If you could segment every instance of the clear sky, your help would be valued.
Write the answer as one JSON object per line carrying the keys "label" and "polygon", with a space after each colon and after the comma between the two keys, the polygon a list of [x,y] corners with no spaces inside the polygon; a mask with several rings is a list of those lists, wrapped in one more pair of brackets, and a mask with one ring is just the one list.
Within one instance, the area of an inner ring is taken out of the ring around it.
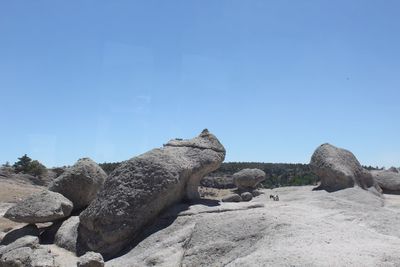
{"label": "clear sky", "polygon": [[161,145],[173,137],[190,138],[207,128],[217,136],[227,149],[226,161],[308,162],[315,148],[326,142],[351,150],[364,165],[400,166],[400,15],[400,1],[338,0],[279,0],[241,1],[237,0],[127,1],[61,1],[0,0],[0,96],[1,102],[0,163],[12,162],[25,153],[49,166],[73,164],[80,157],[88,156],[99,162],[124,160]]}

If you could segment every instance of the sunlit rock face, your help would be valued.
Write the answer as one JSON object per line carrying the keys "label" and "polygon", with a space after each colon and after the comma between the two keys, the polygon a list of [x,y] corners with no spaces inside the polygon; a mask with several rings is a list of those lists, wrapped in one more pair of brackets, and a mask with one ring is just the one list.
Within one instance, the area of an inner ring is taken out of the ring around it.
{"label": "sunlit rock face", "polygon": [[205,130],[199,136],[189,140],[174,139],[168,142],[163,148],[155,149],[125,162],[110,175],[96,198],[80,216],[79,237],[82,251],[94,251],[102,253],[106,258],[114,255],[135,238],[145,225],[154,220],[161,211],[184,198],[190,199],[199,198],[198,186],[202,177],[218,168],[225,157],[225,149],[214,135]]}

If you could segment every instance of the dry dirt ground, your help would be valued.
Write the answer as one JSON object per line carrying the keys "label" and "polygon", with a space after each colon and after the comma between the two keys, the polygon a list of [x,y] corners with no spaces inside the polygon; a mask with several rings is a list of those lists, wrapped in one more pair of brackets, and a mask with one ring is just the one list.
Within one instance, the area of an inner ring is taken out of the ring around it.
{"label": "dry dirt ground", "polygon": [[[186,208],[177,213],[172,222],[151,233],[138,244],[124,255],[106,262],[106,266],[167,266],[297,266],[400,266],[400,195],[385,195],[381,198],[361,189],[353,188],[331,193],[323,191],[313,191],[311,186],[285,187],[270,190],[260,190],[264,193],[248,203],[221,203],[217,205],[197,204]],[[0,180],[0,207],[2,215],[5,208],[18,199],[40,190],[40,187],[7,184]],[[64,266],[72,266],[77,259],[70,253],[51,244],[51,249],[59,255],[59,262],[65,262]],[[214,191],[209,198],[218,198],[231,192],[228,190],[220,191],[216,190],[200,189]],[[8,227],[14,227],[13,223],[0,217],[1,231]],[[269,199],[269,194],[278,194],[281,200],[276,202]]]}

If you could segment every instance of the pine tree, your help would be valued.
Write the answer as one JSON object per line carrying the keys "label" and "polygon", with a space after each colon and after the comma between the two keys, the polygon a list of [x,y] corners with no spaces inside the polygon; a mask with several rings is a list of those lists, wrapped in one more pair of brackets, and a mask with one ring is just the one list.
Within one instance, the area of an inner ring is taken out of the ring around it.
{"label": "pine tree", "polygon": [[14,167],[16,172],[22,172],[27,173],[29,170],[29,166],[32,160],[32,159],[25,154],[25,155],[19,158],[18,157],[18,161],[14,163],[13,167]]}

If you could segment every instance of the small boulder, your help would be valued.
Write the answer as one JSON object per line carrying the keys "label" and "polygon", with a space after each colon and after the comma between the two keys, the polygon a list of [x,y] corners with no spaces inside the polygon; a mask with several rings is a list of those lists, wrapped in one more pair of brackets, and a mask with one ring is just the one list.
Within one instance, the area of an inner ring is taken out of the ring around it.
{"label": "small boulder", "polygon": [[10,251],[4,254],[0,259],[0,267],[21,267],[25,266],[34,267],[55,267],[55,262],[54,255],[47,249],[41,247],[33,249],[29,247],[22,247]]}
{"label": "small boulder", "polygon": [[384,171],[371,171],[371,173],[373,177],[378,184],[384,191],[389,193],[392,192],[400,192],[400,173],[387,170],[388,171],[382,170]]}
{"label": "small boulder", "polygon": [[242,200],[241,196],[238,194],[229,194],[231,195],[224,196],[221,201],[224,202],[241,202]]}
{"label": "small boulder", "polygon": [[155,219],[161,211],[183,199],[195,199],[200,197],[198,189],[201,178],[218,168],[224,159],[225,155],[225,149],[214,135],[205,130],[199,136],[189,140],[170,140],[163,148],[155,149],[124,162],[110,174],[94,201],[80,215],[79,238],[80,254],[87,251],[100,252],[104,257],[109,258],[115,255],[142,231],[144,226]]}
{"label": "small boulder", "polygon": [[78,259],[77,266],[78,267],[104,267],[104,262],[103,258],[101,254],[90,251],[86,253]]}
{"label": "small boulder", "polygon": [[310,164],[311,168],[315,174],[321,178],[321,183],[317,190],[322,189],[331,192],[351,187],[358,186],[364,189],[368,189],[374,186],[379,192],[381,190],[372,177],[372,175],[368,171],[364,169],[356,158],[350,151],[333,146],[329,144],[323,144],[317,148],[312,156]]}
{"label": "small boulder", "polygon": [[252,193],[248,192],[244,192],[240,195],[243,201],[248,201],[252,200],[253,196]]}
{"label": "small boulder", "polygon": [[9,252],[18,248],[24,247],[37,248],[39,247],[39,238],[36,236],[29,236],[29,235],[20,238],[9,244],[0,248],[0,257],[5,254]]}
{"label": "small boulder", "polygon": [[31,196],[24,200],[19,202],[14,206],[7,210],[4,217],[16,222],[29,223],[37,223],[50,222],[67,217],[69,216],[73,208],[72,202],[59,193],[52,192],[47,190],[45,190],[37,194]]}
{"label": "small boulder", "polygon": [[259,169],[244,169],[234,174],[233,177],[234,184],[238,187],[239,190],[243,190],[247,191],[248,190],[252,190],[256,188],[258,184],[266,179],[266,175],[265,172]]}
{"label": "small boulder", "polygon": [[79,210],[88,206],[96,196],[100,188],[106,179],[107,175],[97,163],[88,158],[84,158],[79,160],[71,167],[65,170],[61,175],[51,182],[48,188],[50,191],[57,192],[61,194],[73,202],[74,210]]}
{"label": "small boulder", "polygon": [[77,249],[78,228],[79,224],[79,216],[73,216],[68,219],[64,221],[60,227],[55,235],[54,243],[60,247],[64,248],[72,252],[76,253]]}

